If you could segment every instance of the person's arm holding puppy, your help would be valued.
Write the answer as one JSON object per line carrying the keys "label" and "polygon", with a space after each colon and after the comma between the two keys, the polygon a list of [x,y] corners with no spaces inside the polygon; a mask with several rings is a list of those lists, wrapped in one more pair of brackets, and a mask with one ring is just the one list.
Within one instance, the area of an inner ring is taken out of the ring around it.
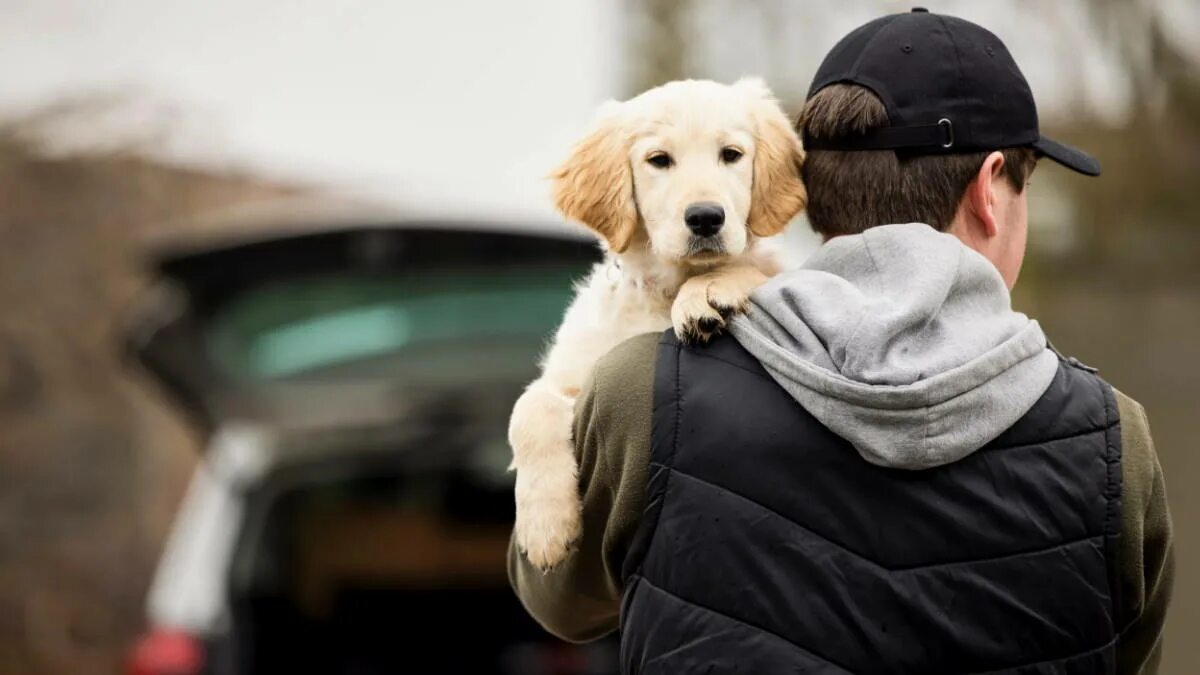
{"label": "person's arm holding puppy", "polygon": [[583,531],[576,548],[563,562],[544,573],[531,564],[513,541],[508,548],[508,572],[511,584],[528,612],[549,632],[567,641],[584,642],[599,638],[618,628],[621,587],[620,568],[645,505],[649,461],[654,361],[659,334],[647,334],[626,341],[600,360],[580,395],[575,408],[574,436],[583,509]]}

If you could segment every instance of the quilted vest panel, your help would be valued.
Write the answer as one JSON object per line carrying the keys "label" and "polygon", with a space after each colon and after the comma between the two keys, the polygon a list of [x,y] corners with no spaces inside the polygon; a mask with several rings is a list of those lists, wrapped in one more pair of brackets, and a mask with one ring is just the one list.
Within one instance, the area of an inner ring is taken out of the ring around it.
{"label": "quilted vest panel", "polygon": [[872,465],[804,410],[731,338],[719,338],[706,347],[684,347],[668,333],[660,342],[656,371],[649,506],[623,567],[622,667],[627,674],[746,673],[964,674],[969,673],[1112,673],[1115,667],[1116,551],[1120,532],[1121,448],[1117,407],[1110,387],[1089,370],[1063,361],[1049,389],[1019,422],[964,461],[915,472]]}

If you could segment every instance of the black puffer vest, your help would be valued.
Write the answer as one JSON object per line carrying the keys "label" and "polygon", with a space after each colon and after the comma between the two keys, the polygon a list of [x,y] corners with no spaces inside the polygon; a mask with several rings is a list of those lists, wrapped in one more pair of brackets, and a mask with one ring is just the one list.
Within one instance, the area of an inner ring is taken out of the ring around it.
{"label": "black puffer vest", "polygon": [[1019,422],[980,450],[957,463],[919,472],[873,466],[804,410],[730,337],[703,348],[684,348],[669,335],[660,342],[657,364],[648,509],[623,569],[626,590],[622,602],[622,665],[628,674],[823,673],[888,674],[1045,673],[1114,673],[1117,545],[1120,532],[1121,449],[1118,414],[1111,388],[1086,368],[1063,361],[1049,389]]}

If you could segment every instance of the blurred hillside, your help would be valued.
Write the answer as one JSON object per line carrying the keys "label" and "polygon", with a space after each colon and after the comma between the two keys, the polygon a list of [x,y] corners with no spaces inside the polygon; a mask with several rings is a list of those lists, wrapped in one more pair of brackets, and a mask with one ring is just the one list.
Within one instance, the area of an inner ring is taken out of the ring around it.
{"label": "blurred hillside", "polygon": [[193,440],[143,383],[134,383],[117,350],[119,317],[146,280],[139,275],[138,242],[174,221],[215,207],[287,193],[289,189],[238,175],[222,175],[175,168],[123,153],[70,156],[50,155],[37,138],[47,115],[37,115],[0,124],[0,359],[0,674],[116,673],[123,650],[142,624],[144,595],[163,536],[190,469]]}

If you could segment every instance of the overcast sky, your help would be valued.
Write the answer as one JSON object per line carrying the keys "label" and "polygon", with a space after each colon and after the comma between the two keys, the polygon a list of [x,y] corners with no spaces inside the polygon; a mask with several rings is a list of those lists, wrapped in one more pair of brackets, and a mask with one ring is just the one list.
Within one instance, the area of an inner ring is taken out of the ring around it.
{"label": "overcast sky", "polygon": [[[391,1],[369,0],[4,0],[0,32],[0,114],[11,114],[83,94],[116,95],[121,102],[103,115],[77,120],[62,133],[66,142],[86,144],[113,139],[154,139],[154,150],[175,160],[241,169],[361,192],[424,210],[508,216],[551,216],[544,177],[587,123],[598,102],[623,92],[622,59],[629,59],[618,0]],[[691,28],[704,45],[698,58],[703,73],[729,80],[743,74],[764,74],[786,98],[801,95],[816,61],[838,36],[882,11],[906,11],[909,2],[821,0],[746,3],[739,0],[707,0]],[[983,2],[946,0],[931,7],[984,23],[1007,40],[1043,107],[1053,112],[1061,94],[1079,80],[1092,108],[1119,112],[1125,85],[1110,74],[1111,48],[1085,35],[1081,0]],[[1196,30],[1195,0],[1160,0],[1192,20],[1175,22],[1180,31]]]}
{"label": "overcast sky", "polygon": [[0,81],[4,82],[0,113],[87,92],[121,92],[129,100],[112,113],[71,132],[77,135],[130,134],[129,126],[169,126],[164,152],[191,161],[228,165],[362,191],[427,208],[477,212],[500,210],[548,215],[542,177],[590,116],[595,105],[613,90],[614,38],[605,0],[523,0],[499,2],[388,2],[357,0],[213,0],[186,2],[171,0],[6,0],[0,28]]}

